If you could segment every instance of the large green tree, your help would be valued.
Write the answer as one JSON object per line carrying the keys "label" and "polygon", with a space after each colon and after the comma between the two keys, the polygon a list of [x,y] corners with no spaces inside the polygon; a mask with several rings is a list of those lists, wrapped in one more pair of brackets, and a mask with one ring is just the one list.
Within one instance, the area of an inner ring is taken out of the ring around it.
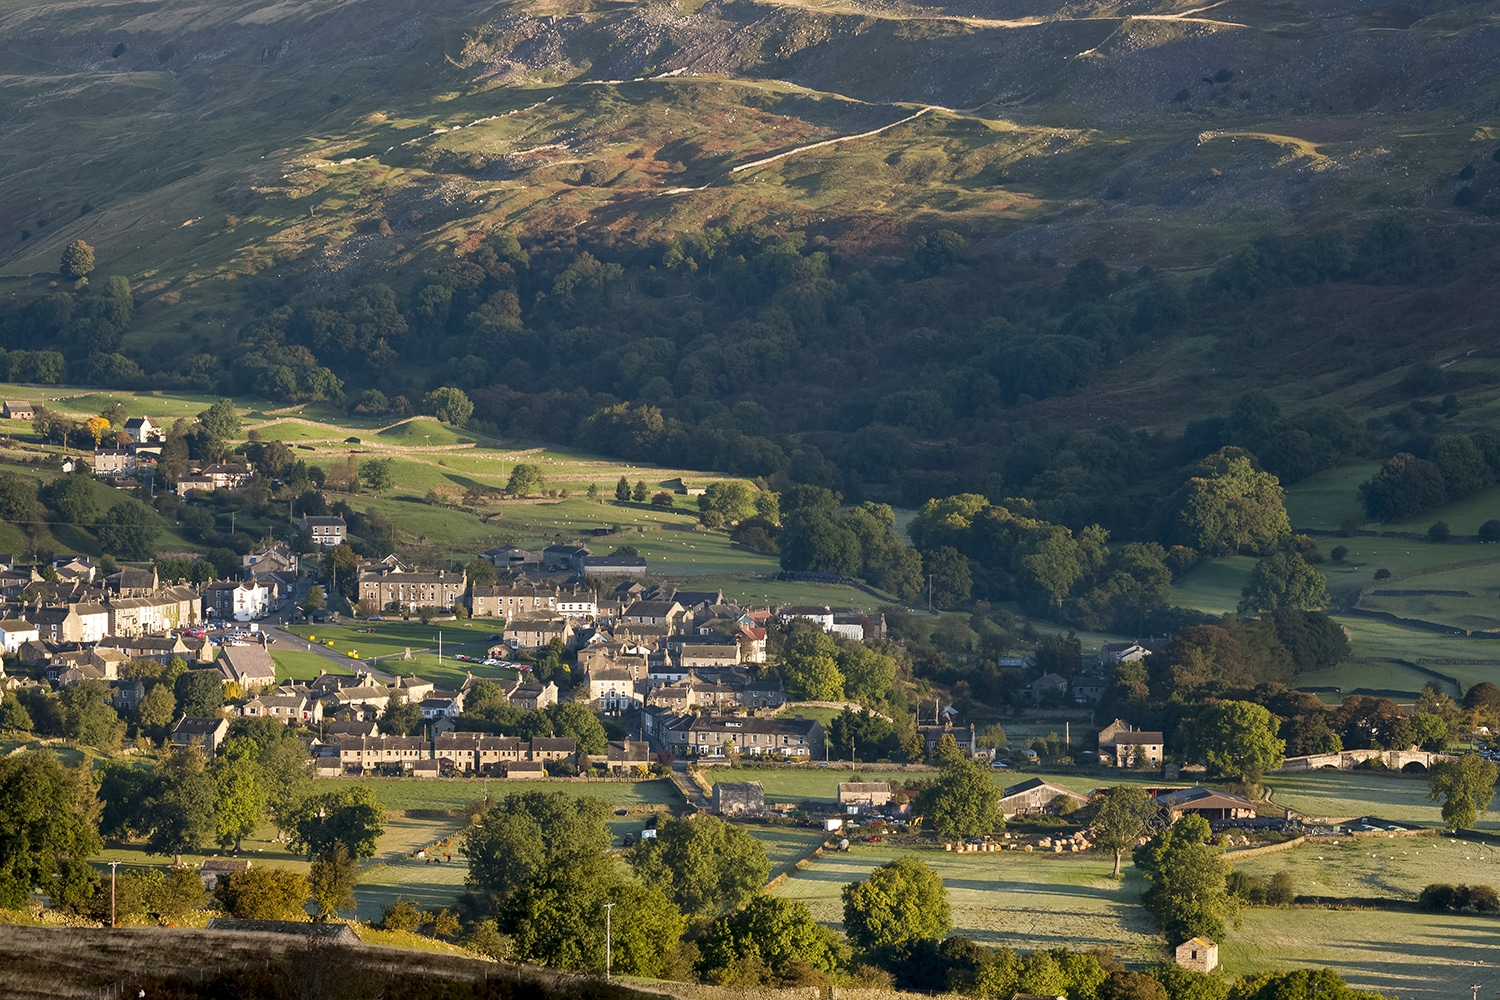
{"label": "large green tree", "polygon": [[33,887],[50,885],[65,863],[82,861],[101,849],[94,817],[95,807],[92,786],[62,764],[51,750],[37,750],[0,758],[0,846],[0,907],[21,908],[30,897]]}
{"label": "large green tree", "polygon": [[368,490],[377,494],[383,493],[396,486],[396,479],[393,459],[367,459],[359,468],[358,476]]}
{"label": "large green tree", "polygon": [[918,798],[917,810],[940,835],[946,838],[988,835],[1003,823],[998,808],[999,792],[988,766],[961,753],[949,755],[936,779]]}
{"label": "large green tree", "polygon": [[309,883],[312,900],[318,908],[317,920],[337,919],[340,910],[353,910],[357,903],[353,891],[359,879],[356,861],[341,842],[334,842],[330,849],[316,858],[312,863],[309,874]]}
{"label": "large green tree", "polygon": [[1429,800],[1442,800],[1441,815],[1451,831],[1473,827],[1480,811],[1485,811],[1493,798],[1498,771],[1496,763],[1475,754],[1465,754],[1454,759],[1438,761],[1432,766],[1429,781]]}
{"label": "large green tree", "polygon": [[866,880],[846,885],[842,893],[845,932],[854,948],[869,953],[890,953],[911,942],[923,940],[937,941],[952,929],[951,912],[942,879],[931,867],[915,857],[904,856],[874,869]]}
{"label": "large green tree", "polygon": [[207,409],[199,413],[197,418],[202,429],[211,439],[222,442],[235,438],[241,429],[241,419],[232,399],[221,398]]}
{"label": "large green tree", "polygon": [[525,463],[518,463],[513,467],[505,488],[506,494],[513,497],[524,497],[542,493],[546,484],[545,475],[540,465]]}
{"label": "large green tree", "polygon": [[1177,518],[1177,540],[1200,551],[1223,555],[1245,552],[1263,554],[1271,551],[1290,535],[1290,522],[1284,506],[1284,495],[1278,478],[1256,468],[1250,456],[1238,448],[1226,448],[1205,459],[1185,486]]}
{"label": "large green tree", "polygon": [[675,947],[683,925],[680,913],[661,891],[625,880],[608,852],[611,837],[605,822],[610,810],[603,801],[557,793],[524,792],[508,796],[482,815],[463,837],[461,849],[470,864],[466,880],[476,910],[494,914],[499,929],[510,935],[517,958],[565,968],[603,970],[605,903],[616,903],[611,920],[623,935],[617,970],[652,976],[660,972],[668,952]]}
{"label": "large green tree", "polygon": [[839,646],[832,636],[806,623],[796,623],[784,645],[779,670],[790,692],[796,697],[816,701],[841,700],[845,693],[845,678],[838,664]]}
{"label": "large green tree", "polygon": [[1122,785],[1096,791],[1090,799],[1088,810],[1089,832],[1095,844],[1113,853],[1114,861],[1113,877],[1120,878],[1122,854],[1133,848],[1146,828],[1146,824],[1160,809],[1141,786]]}
{"label": "large green tree", "polygon": [[108,684],[102,681],[84,681],[65,688],[60,697],[63,735],[79,743],[109,750],[118,748],[126,730],[112,704],[112,692]]}
{"label": "large green tree", "polygon": [[1248,784],[1258,783],[1264,772],[1279,769],[1285,760],[1285,743],[1279,736],[1280,722],[1263,706],[1248,701],[1226,700],[1211,705],[1200,712],[1192,729],[1192,749],[1204,757],[1211,777],[1233,780]]}
{"label": "large green tree", "polygon": [[224,910],[234,917],[244,919],[283,921],[308,919],[305,906],[311,892],[307,877],[290,868],[253,867],[246,870],[232,873],[219,881],[215,893]]}
{"label": "large green tree", "polygon": [[60,259],[59,272],[64,279],[75,280],[83,278],[95,269],[95,249],[82,239],[74,239],[65,249]]}
{"label": "large green tree", "polygon": [[727,823],[718,817],[704,816],[668,820],[661,824],[654,839],[642,839],[629,855],[629,863],[644,884],[658,888],[687,915],[709,918],[739,906],[760,890],[770,876],[770,864],[762,843],[741,827]]}
{"label": "large green tree", "polygon": [[106,554],[125,560],[145,560],[151,557],[160,526],[153,514],[142,504],[133,500],[125,500],[112,507],[97,523],[95,533],[101,547]]}
{"label": "large green tree", "polygon": [[745,482],[739,481],[722,481],[709,484],[698,500],[700,511],[718,513],[727,523],[732,524],[757,514],[755,489]]}
{"label": "large green tree", "polygon": [[264,821],[267,793],[255,743],[246,737],[236,737],[226,741],[210,768],[216,787],[215,811],[216,815],[217,840],[221,847],[227,849],[232,846],[235,853],[239,852],[243,838],[253,832]]}
{"label": "large green tree", "polygon": [[224,685],[222,676],[217,670],[201,669],[188,671],[179,675],[174,686],[178,710],[190,718],[213,718],[219,716],[224,704]]}
{"label": "large green tree", "polygon": [[56,479],[42,491],[41,498],[45,504],[60,515],[64,523],[87,528],[91,526],[98,512],[98,505],[91,477],[83,475],[65,475]]}
{"label": "large green tree", "polygon": [[1278,551],[1258,561],[1243,588],[1238,610],[1242,613],[1259,614],[1283,609],[1310,610],[1323,607],[1329,603],[1325,576],[1305,560],[1302,554],[1294,551]]}
{"label": "large green tree", "polygon": [[298,809],[313,787],[311,768],[312,762],[306,746],[284,726],[276,724],[277,738],[259,743],[257,754],[266,801],[267,815],[282,834],[292,829]]}
{"label": "large green tree", "polygon": [[179,865],[181,853],[195,850],[214,839],[217,832],[216,809],[218,790],[213,777],[208,771],[204,753],[196,747],[182,747],[170,751],[158,762],[156,779],[141,812],[147,827],[147,843],[153,853],[176,856]]}
{"label": "large green tree", "polygon": [[291,824],[293,849],[306,852],[309,858],[327,853],[335,843],[341,843],[357,858],[374,857],[377,839],[384,830],[385,810],[379,803],[372,789],[365,785],[353,785],[335,791],[307,797],[298,806]]}
{"label": "large green tree", "polygon": [[1135,852],[1136,865],[1151,883],[1142,900],[1172,946],[1195,936],[1203,936],[1215,941],[1224,940],[1227,921],[1237,910],[1235,898],[1228,892],[1227,881],[1231,868],[1223,856],[1223,848],[1213,843],[1213,836],[1207,820],[1196,814],[1187,814]]}
{"label": "large green tree", "polygon": [[423,409],[437,418],[441,422],[454,426],[461,426],[467,423],[473,414],[473,403],[463,391],[455,387],[445,386],[428,392],[423,399]]}
{"label": "large green tree", "polygon": [[701,980],[722,985],[778,985],[808,979],[808,973],[832,973],[840,961],[840,948],[834,932],[816,922],[805,904],[765,895],[755,896],[743,909],[716,918],[700,941],[696,970]]}
{"label": "large green tree", "polygon": [[1447,486],[1442,471],[1433,463],[1404,452],[1392,456],[1372,478],[1360,486],[1359,491],[1367,514],[1371,519],[1383,521],[1398,521],[1442,504],[1447,497]]}

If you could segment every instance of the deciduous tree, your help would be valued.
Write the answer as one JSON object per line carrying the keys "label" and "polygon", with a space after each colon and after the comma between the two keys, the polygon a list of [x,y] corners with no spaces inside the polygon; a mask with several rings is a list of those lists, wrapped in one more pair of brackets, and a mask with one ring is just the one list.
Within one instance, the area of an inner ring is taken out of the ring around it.
{"label": "deciduous tree", "polygon": [[306,852],[309,858],[327,853],[335,842],[343,843],[348,851],[357,858],[374,857],[377,839],[384,830],[385,812],[369,786],[356,785],[304,799],[298,808],[292,824],[293,834],[292,849]]}
{"label": "deciduous tree", "polygon": [[1307,562],[1300,553],[1292,551],[1279,551],[1258,561],[1244,586],[1238,608],[1241,613],[1257,614],[1283,609],[1310,610],[1325,606],[1329,600],[1324,575]]}
{"label": "deciduous tree", "polygon": [[19,908],[25,904],[35,886],[50,885],[65,859],[83,860],[101,849],[93,815],[92,787],[87,795],[78,775],[64,766],[51,750],[37,750],[0,758],[0,828],[6,832],[0,838],[0,906]]}
{"label": "deciduous tree", "polygon": [[79,475],[66,475],[58,478],[48,485],[41,495],[42,500],[62,517],[66,523],[87,528],[92,525],[98,512],[98,505],[90,477]]}
{"label": "deciduous tree", "polygon": [[905,856],[875,868],[866,880],[846,885],[842,892],[845,931],[853,947],[868,953],[888,953],[916,940],[940,940],[952,929],[951,913],[942,879],[933,869],[915,857]]}
{"label": "deciduous tree", "polygon": [[390,459],[371,459],[364,462],[359,469],[359,477],[367,489],[376,494],[384,493],[395,486],[394,460]]}
{"label": "deciduous tree", "polygon": [[266,794],[255,744],[245,736],[227,740],[210,768],[217,790],[215,805],[218,844],[226,850],[232,845],[235,853],[239,852],[242,840],[259,826],[265,817]]}
{"label": "deciduous tree", "polygon": [[1195,936],[1202,936],[1219,942],[1224,939],[1227,919],[1236,912],[1237,904],[1226,888],[1230,867],[1222,856],[1222,848],[1214,844],[1208,822],[1196,814],[1187,814],[1135,853],[1135,864],[1152,884],[1142,898],[1146,907],[1172,946]]}
{"label": "deciduous tree", "polygon": [[1262,554],[1270,551],[1291,533],[1279,479],[1257,469],[1248,454],[1237,448],[1226,448],[1205,459],[1186,485],[1177,520],[1177,540],[1198,550],[1221,554],[1248,552]]}
{"label": "deciduous tree", "polygon": [[123,500],[110,509],[98,523],[95,533],[101,547],[107,553],[123,560],[145,560],[151,557],[154,544],[160,529],[154,515],[138,502],[133,500]]}
{"label": "deciduous tree", "polygon": [[464,426],[473,415],[473,403],[461,389],[449,386],[445,386],[428,392],[423,399],[423,409],[437,418],[441,422],[454,426]]}
{"label": "deciduous tree", "polygon": [[769,876],[771,866],[761,843],[742,828],[712,816],[700,816],[689,819],[670,819],[659,826],[655,839],[642,839],[629,855],[630,865],[645,884],[659,889],[689,916],[716,916],[722,911],[734,909],[761,890]]}
{"label": "deciduous tree", "polygon": [[222,442],[235,438],[239,433],[241,426],[241,419],[232,399],[222,398],[197,415],[197,419],[203,430],[211,439]]}
{"label": "deciduous tree", "polygon": [[60,261],[59,272],[64,279],[75,280],[83,278],[93,271],[95,266],[95,249],[82,239],[75,239],[65,248]]}
{"label": "deciduous tree", "polygon": [[1285,758],[1285,743],[1278,735],[1280,723],[1265,707],[1248,701],[1224,700],[1209,706],[1200,713],[1192,730],[1192,748],[1206,760],[1211,777],[1232,779],[1245,784],[1257,784],[1264,772],[1279,769]]}
{"label": "deciduous tree", "polygon": [[1429,781],[1429,800],[1442,800],[1441,815],[1451,831],[1473,827],[1480,811],[1486,811],[1494,795],[1498,769],[1496,763],[1475,754],[1465,754],[1455,759],[1438,761],[1432,765]]}
{"label": "deciduous tree", "polygon": [[182,852],[194,850],[213,839],[217,831],[216,816],[217,787],[213,778],[208,772],[203,752],[194,745],[170,750],[158,763],[156,777],[142,810],[144,821],[148,826],[147,844],[153,853],[175,855],[178,865]]}
{"label": "deciduous tree", "polygon": [[311,891],[307,877],[290,868],[253,867],[243,871],[234,872],[219,881],[215,893],[224,910],[234,917],[242,919],[284,921],[308,919],[305,906]]}
{"label": "deciduous tree", "polygon": [[793,982],[807,978],[807,972],[827,974],[835,970],[840,959],[838,940],[832,931],[816,922],[805,904],[762,894],[752,899],[743,909],[715,919],[699,943],[700,957],[695,968],[701,980],[718,984],[760,985]]}
{"label": "deciduous tree", "polygon": [[541,493],[545,487],[545,476],[542,469],[538,464],[519,463],[513,467],[504,492],[513,497],[523,497]]}
{"label": "deciduous tree", "polygon": [[356,904],[354,889],[359,880],[356,864],[343,843],[335,841],[329,850],[317,857],[312,863],[309,876],[309,883],[312,900],[318,908],[317,919],[323,921],[337,918],[340,911],[353,909]]}
{"label": "deciduous tree", "polygon": [[947,838],[987,835],[1002,824],[998,808],[999,791],[986,765],[958,752],[948,757],[934,783],[920,794],[916,809],[940,835]]}
{"label": "deciduous tree", "polygon": [[1093,841],[1100,847],[1113,852],[1114,858],[1113,877],[1120,878],[1122,854],[1134,847],[1152,816],[1159,812],[1159,808],[1140,786],[1123,785],[1096,791],[1089,802],[1089,828]]}

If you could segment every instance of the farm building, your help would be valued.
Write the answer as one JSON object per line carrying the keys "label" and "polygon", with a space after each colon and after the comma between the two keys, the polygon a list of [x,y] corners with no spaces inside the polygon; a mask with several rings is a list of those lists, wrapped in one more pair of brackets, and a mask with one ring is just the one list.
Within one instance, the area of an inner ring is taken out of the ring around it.
{"label": "farm building", "polygon": [[765,813],[765,801],[763,785],[759,782],[722,782],[714,785],[714,808],[722,816],[764,817]]}
{"label": "farm building", "polygon": [[1212,972],[1218,965],[1217,944],[1205,938],[1195,937],[1176,947],[1174,957],[1177,965],[1202,973]]}
{"label": "farm building", "polygon": [[1059,798],[1080,806],[1087,801],[1087,797],[1064,787],[1050,783],[1040,778],[1031,778],[1004,789],[999,805],[1005,819],[1018,815],[1048,812]]}
{"label": "farm building", "polygon": [[888,782],[840,782],[837,787],[839,803],[847,809],[853,808],[862,811],[881,808],[891,802],[892,792]]}
{"label": "farm building", "polygon": [[1174,821],[1189,812],[1197,814],[1210,821],[1254,818],[1257,813],[1252,802],[1237,795],[1198,786],[1158,795],[1157,802],[1166,808]]}

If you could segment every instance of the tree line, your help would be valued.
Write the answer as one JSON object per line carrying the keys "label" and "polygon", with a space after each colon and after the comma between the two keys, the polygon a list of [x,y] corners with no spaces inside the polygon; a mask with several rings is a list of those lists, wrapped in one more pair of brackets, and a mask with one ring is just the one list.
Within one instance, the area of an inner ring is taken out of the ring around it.
{"label": "tree line", "polygon": [[[1266,300],[1283,303],[1300,288],[1376,279],[1422,284],[1439,274],[1409,261],[1432,259],[1422,236],[1389,219],[1357,231],[1262,238],[1216,264],[1211,275],[1190,283],[1149,271],[1118,272],[1091,258],[1061,272],[1048,261],[973,255],[957,233],[938,231],[914,239],[904,263],[869,260],[824,238],[754,226],[715,228],[661,245],[609,245],[491,235],[454,257],[411,264],[387,283],[355,281],[330,295],[297,273],[248,278],[242,283],[253,314],[217,353],[163,349],[123,358],[117,336],[131,321],[131,294],[123,279],[13,296],[0,305],[0,347],[19,352],[54,351],[67,369],[26,370],[39,381],[82,378],[110,386],[152,385],[265,396],[280,401],[327,401],[370,416],[442,410],[433,392],[463,392],[467,405],[452,422],[510,436],[549,439],[617,456],[828,488],[854,500],[917,505],[934,496],[970,493],[1029,498],[1042,518],[1078,531],[1092,523],[1132,539],[1182,466],[1229,444],[1254,452],[1266,470],[1288,483],[1374,449],[1405,450],[1426,429],[1383,424],[1374,430],[1338,408],[1316,407],[1285,414],[1264,391],[1251,391],[1175,436],[1131,430],[1125,423],[1046,429],[1024,417],[1028,403],[1084,389],[1124,356],[1206,326],[1222,337],[1263,322]],[[1438,373],[1439,384],[1413,376],[1399,390],[1415,404],[1455,378]],[[924,364],[905,364],[915,342]]]}

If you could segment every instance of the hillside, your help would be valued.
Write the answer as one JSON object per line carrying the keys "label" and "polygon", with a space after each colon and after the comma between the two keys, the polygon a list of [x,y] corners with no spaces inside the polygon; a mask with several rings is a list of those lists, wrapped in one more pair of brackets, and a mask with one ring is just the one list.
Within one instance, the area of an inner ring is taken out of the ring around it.
{"label": "hillside", "polygon": [[[0,347],[62,350],[72,380],[364,405],[365,390],[396,401],[451,383],[475,393],[477,426],[491,434],[563,442],[623,458],[812,482],[907,504],[960,489],[1045,495],[1040,478],[1088,475],[1100,448],[1133,451],[1106,492],[1050,516],[1137,530],[1194,446],[1173,439],[1247,389],[1266,387],[1287,411],[1336,404],[1357,420],[1386,416],[1414,398],[1396,387],[1408,365],[1447,364],[1468,426],[1488,427],[1494,398],[1493,285],[1500,206],[1500,14],[1484,3],[1073,3],[526,2],[486,5],[242,2],[210,7],[174,0],[151,10],[93,3],[9,3],[0,12],[0,113],[10,140],[0,152],[0,288],[12,292]],[[97,274],[126,276],[134,296],[115,299],[114,327],[95,320],[101,303],[52,279],[63,246],[82,237],[98,248]],[[1102,283],[1064,283],[1067,267],[1093,257],[1109,266]]]}
{"label": "hillside", "polygon": [[[751,217],[822,225],[877,241],[937,220],[982,230],[1000,247],[1078,257],[1106,238],[1121,263],[1185,263],[1227,246],[1239,228],[1394,206],[1441,211],[1451,206],[1461,168],[1493,152],[1499,17],[1487,4],[1257,3],[958,4],[733,2],[636,4],[532,2],[483,6],[399,3],[199,4],[178,0],[151,10],[89,3],[10,3],[0,18],[9,73],[0,92],[8,134],[0,198],[0,260],[9,274],[50,270],[67,240],[86,235],[152,299],[167,307],[214,275],[251,273],[294,258],[329,270],[401,260],[491,226],[667,235],[713,218]],[[932,111],[856,147],[829,147],[756,170],[731,172],[765,155],[894,124],[925,108]],[[1210,222],[1229,225],[1217,233],[1184,233]]]}

